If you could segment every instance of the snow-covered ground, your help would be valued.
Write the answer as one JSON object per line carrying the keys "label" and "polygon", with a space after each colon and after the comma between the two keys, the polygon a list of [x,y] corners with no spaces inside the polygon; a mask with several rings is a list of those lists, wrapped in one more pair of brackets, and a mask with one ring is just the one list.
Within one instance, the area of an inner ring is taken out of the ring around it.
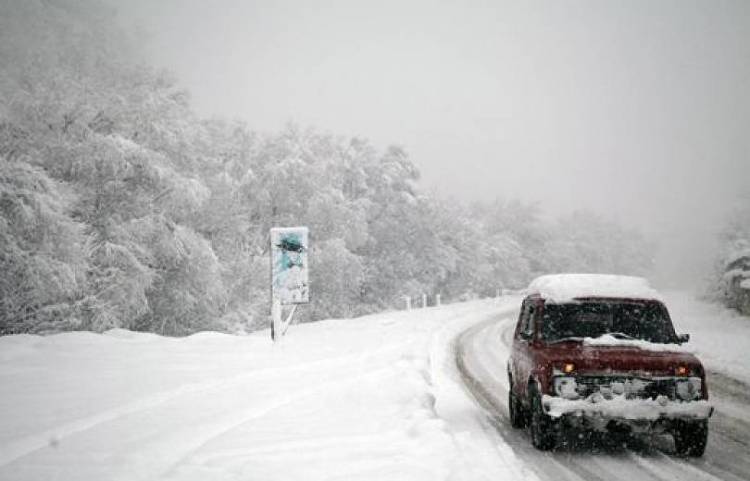
{"label": "snow-covered ground", "polygon": [[71,333],[46,337],[14,336],[0,338],[0,479],[53,480],[240,479],[244,480],[389,479],[451,480],[518,479],[524,471],[510,450],[490,428],[464,390],[456,372],[452,344],[458,333],[501,308],[495,300],[294,326],[280,344],[272,345],[266,332],[244,337],[205,333],[178,339],[118,330],[103,334]]}
{"label": "snow-covered ground", "polygon": [[[21,335],[0,338],[0,480],[335,480],[498,480],[533,479],[544,472],[532,466],[553,463],[549,473],[570,469],[572,453],[540,459],[522,435],[510,434],[503,418],[495,418],[476,403],[463,385],[455,363],[457,338],[473,326],[485,326],[468,339],[478,369],[486,371],[487,389],[503,393],[507,343],[521,297],[506,298],[294,326],[280,344],[272,345],[266,331],[243,337],[206,333],[178,339],[118,330],[102,334],[70,333],[44,337]],[[750,322],[718,307],[702,303],[676,292],[664,295],[679,331],[692,334],[690,345],[710,368],[748,381]],[[652,472],[663,465],[689,470],[689,465],[646,456],[635,458]],[[736,419],[745,419],[742,405],[726,402]],[[629,465],[607,456],[597,462]]]}
{"label": "snow-covered ground", "polygon": [[697,354],[707,369],[723,372],[750,385],[750,319],[719,305],[700,301],[687,292],[672,291],[663,293],[663,300],[669,309],[677,333],[688,333],[691,337],[685,348]]}

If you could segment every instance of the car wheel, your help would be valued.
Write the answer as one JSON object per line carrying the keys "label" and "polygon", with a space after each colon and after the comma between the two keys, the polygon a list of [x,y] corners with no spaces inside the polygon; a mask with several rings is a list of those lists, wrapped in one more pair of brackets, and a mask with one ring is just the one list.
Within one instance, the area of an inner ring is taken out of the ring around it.
{"label": "car wheel", "polygon": [[508,396],[508,405],[510,421],[512,428],[522,428],[526,426],[526,417],[525,412],[521,403],[517,396],[513,392],[511,387]]}
{"label": "car wheel", "polygon": [[708,436],[708,424],[706,419],[699,421],[682,421],[676,427],[673,432],[676,453],[680,456],[698,457],[703,456],[707,444]]}
{"label": "car wheel", "polygon": [[556,443],[556,435],[555,426],[552,418],[544,412],[541,400],[541,396],[534,390],[531,396],[531,412],[530,427],[532,440],[532,444],[539,450],[549,450],[555,447]]}

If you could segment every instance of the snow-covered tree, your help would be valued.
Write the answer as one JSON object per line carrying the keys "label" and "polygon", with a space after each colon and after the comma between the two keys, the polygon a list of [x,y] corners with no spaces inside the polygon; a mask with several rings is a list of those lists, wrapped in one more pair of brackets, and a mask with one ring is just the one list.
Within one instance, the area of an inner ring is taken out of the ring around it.
{"label": "snow-covered tree", "polygon": [[750,195],[745,195],[740,201],[731,214],[725,226],[719,234],[720,249],[714,264],[714,271],[710,274],[709,296],[729,307],[734,308],[745,314],[750,315]]}
{"label": "snow-covered tree", "polygon": [[59,183],[50,178],[40,169],[22,160],[10,160],[0,156],[0,270],[3,274],[0,278],[0,334],[41,331],[80,327],[81,323],[75,305],[82,298],[85,288],[87,264],[82,225],[72,219],[67,211],[72,197]]}
{"label": "snow-covered tree", "polygon": [[303,320],[352,315],[402,305],[402,295],[441,294],[445,301],[468,294],[491,294],[499,287],[522,287],[532,276],[554,270],[637,270],[647,265],[641,238],[591,215],[569,217],[557,225],[543,222],[536,207],[511,200],[469,207],[420,191],[418,170],[402,146],[377,148],[361,138],[348,139],[290,125],[275,134],[258,134],[239,122],[200,119],[191,108],[189,95],[170,74],[152,69],[142,61],[142,43],[119,27],[112,9],[99,0],[12,0],[0,3],[0,266],[6,272],[0,284],[0,333],[71,329],[103,330],[119,326],[179,336],[204,329],[248,331],[269,325],[269,228],[304,224],[311,228],[312,304],[300,314]]}

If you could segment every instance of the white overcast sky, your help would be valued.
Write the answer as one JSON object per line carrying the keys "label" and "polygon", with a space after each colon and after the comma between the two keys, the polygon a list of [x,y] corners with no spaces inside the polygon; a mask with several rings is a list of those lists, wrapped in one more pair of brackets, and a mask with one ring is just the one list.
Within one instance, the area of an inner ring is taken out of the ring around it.
{"label": "white overcast sky", "polygon": [[393,142],[404,146],[421,170],[425,188],[463,199],[517,198],[538,202],[543,210],[553,216],[581,208],[601,212],[624,224],[635,226],[661,242],[657,280],[668,276],[678,282],[701,272],[713,255],[713,234],[750,179],[750,1],[518,1],[282,1],[111,0],[126,23],[138,24],[150,33],[149,50],[156,64],[172,70],[192,95],[195,107],[202,114],[244,119],[252,129],[269,132],[281,129],[289,121],[338,134],[363,136],[382,148]]}

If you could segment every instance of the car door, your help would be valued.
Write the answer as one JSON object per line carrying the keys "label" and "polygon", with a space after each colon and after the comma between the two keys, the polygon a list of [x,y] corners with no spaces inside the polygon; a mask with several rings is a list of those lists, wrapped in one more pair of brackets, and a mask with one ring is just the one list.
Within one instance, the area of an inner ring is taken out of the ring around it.
{"label": "car door", "polygon": [[516,394],[523,398],[525,395],[525,380],[529,378],[533,366],[533,362],[531,348],[531,341],[533,337],[534,327],[533,321],[534,305],[533,300],[526,298],[522,304],[514,337],[512,357],[513,361],[512,366],[513,387]]}

